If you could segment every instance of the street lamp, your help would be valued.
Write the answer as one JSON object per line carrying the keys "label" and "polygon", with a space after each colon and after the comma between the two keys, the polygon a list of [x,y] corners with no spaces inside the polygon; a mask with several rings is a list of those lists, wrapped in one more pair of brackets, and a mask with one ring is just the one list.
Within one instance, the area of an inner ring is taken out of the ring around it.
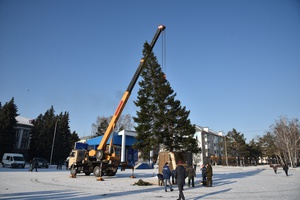
{"label": "street lamp", "polygon": [[53,139],[51,153],[50,160],[50,164],[51,166],[52,162],[53,151],[55,139],[57,127],[57,124],[59,120],[58,118],[55,124],[54,134]]}

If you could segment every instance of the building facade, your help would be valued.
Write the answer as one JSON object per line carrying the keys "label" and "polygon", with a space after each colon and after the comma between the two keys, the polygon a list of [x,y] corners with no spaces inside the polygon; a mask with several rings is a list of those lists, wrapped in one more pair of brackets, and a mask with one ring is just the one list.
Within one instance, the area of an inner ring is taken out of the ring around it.
{"label": "building facade", "polygon": [[33,126],[32,121],[31,119],[20,116],[17,116],[16,119],[17,122],[15,127],[16,133],[16,137],[14,149],[14,152],[23,154],[23,155],[26,161],[28,157],[28,151],[30,143],[30,138],[31,130]]}
{"label": "building facade", "polygon": [[226,159],[225,158],[225,152],[223,138],[223,134],[220,130],[220,132],[216,132],[212,130],[207,127],[203,127],[196,125],[196,129],[195,138],[197,139],[199,147],[201,147],[201,153],[195,154],[194,153],[193,158],[194,164],[200,165],[208,163],[208,162],[215,165],[220,164],[222,164],[222,160]]}

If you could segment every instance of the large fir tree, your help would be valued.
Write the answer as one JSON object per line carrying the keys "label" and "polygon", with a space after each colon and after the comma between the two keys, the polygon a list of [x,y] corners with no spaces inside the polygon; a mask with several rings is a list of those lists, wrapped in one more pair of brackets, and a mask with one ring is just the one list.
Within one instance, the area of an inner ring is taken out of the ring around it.
{"label": "large fir tree", "polygon": [[185,107],[182,107],[180,101],[175,99],[176,95],[171,87],[169,82],[166,79],[156,58],[153,53],[149,44],[145,42],[143,53],[144,56],[148,56],[147,60],[144,64],[141,74],[142,80],[139,82],[140,88],[137,99],[134,103],[139,109],[137,112],[137,117],[133,118],[137,125],[135,128],[138,135],[136,138],[139,141],[134,144],[134,148],[141,150],[141,156],[145,159],[149,158],[149,151],[157,149],[161,143],[166,150],[180,152],[190,152],[197,153],[200,151],[196,139],[194,138],[195,128],[188,119],[189,115],[189,111],[186,111]]}
{"label": "large fir tree", "polygon": [[16,137],[16,131],[14,127],[15,127],[16,123],[16,117],[18,116],[17,111],[17,106],[15,105],[14,98],[13,98],[7,103],[5,103],[2,107],[0,103],[0,156],[2,159],[3,154],[9,152],[14,152],[14,148]]}

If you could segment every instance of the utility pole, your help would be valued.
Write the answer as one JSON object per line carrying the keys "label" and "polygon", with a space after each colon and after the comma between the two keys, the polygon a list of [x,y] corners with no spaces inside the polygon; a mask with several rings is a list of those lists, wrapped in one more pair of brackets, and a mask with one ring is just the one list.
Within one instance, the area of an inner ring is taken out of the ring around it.
{"label": "utility pole", "polygon": [[58,118],[55,124],[54,134],[53,139],[51,152],[50,161],[50,166],[52,163],[53,150],[54,146],[56,133],[58,121],[60,121]]}
{"label": "utility pole", "polygon": [[225,146],[225,156],[226,162],[226,166],[228,166],[228,162],[227,151],[226,136],[224,136]]}

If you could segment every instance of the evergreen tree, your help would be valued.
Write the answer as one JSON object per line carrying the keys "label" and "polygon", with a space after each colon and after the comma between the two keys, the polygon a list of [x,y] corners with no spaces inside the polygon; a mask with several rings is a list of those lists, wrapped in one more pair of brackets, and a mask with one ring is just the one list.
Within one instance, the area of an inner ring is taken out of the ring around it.
{"label": "evergreen tree", "polygon": [[73,150],[75,146],[75,143],[79,141],[80,139],[77,133],[75,132],[77,131],[73,131],[71,135],[70,136],[70,153],[72,148]]}
{"label": "evergreen tree", "polygon": [[17,111],[17,106],[15,105],[14,98],[13,98],[7,103],[5,103],[2,107],[0,103],[0,156],[2,159],[3,154],[7,152],[14,152],[14,148],[16,137],[16,131],[14,128],[17,122],[15,118],[18,116]]}
{"label": "evergreen tree", "polygon": [[233,157],[234,158],[232,159],[237,158],[237,160],[235,160],[235,164],[239,165],[242,164],[244,164],[240,161],[250,153],[247,150],[246,138],[245,140],[244,135],[244,134],[241,133],[236,131],[236,129],[232,129],[234,130],[228,132],[226,138],[227,136],[227,149],[229,156]]}
{"label": "evergreen tree", "polygon": [[56,136],[54,142],[53,154],[53,158],[52,160],[56,163],[60,163],[64,162],[67,157],[68,157],[70,153],[74,143],[72,143],[71,139],[71,133],[69,125],[69,113],[67,112],[63,113],[61,113],[56,117],[58,121],[57,125]]}
{"label": "evergreen tree", "polygon": [[275,135],[269,132],[265,132],[267,133],[258,138],[258,143],[262,151],[262,156],[260,157],[268,158],[270,163],[279,163],[279,158],[281,157],[281,153],[277,147],[276,148],[275,141]]}
{"label": "evergreen tree", "polygon": [[143,53],[144,57],[148,55],[148,59],[144,64],[141,73],[142,80],[139,82],[140,88],[137,99],[134,103],[140,109],[137,112],[137,117],[133,118],[137,125],[135,128],[138,135],[135,139],[139,140],[132,147],[141,151],[141,156],[145,159],[149,158],[149,151],[157,149],[161,143],[167,151],[188,152],[198,153],[200,149],[196,140],[194,137],[195,131],[195,127],[193,126],[188,118],[190,113],[185,107],[181,107],[179,100],[175,100],[176,94],[171,87],[169,82],[166,79],[156,58],[153,53],[149,44],[145,42]]}
{"label": "evergreen tree", "polygon": [[[33,122],[34,126],[31,133],[31,137],[29,153],[30,158],[37,157],[42,157],[50,160],[52,148],[52,144],[53,146],[52,159],[52,163],[62,162],[66,159],[74,145],[76,138],[78,142],[78,137],[75,133],[71,134],[69,126],[69,113],[65,112],[66,113],[60,113],[59,115],[55,115],[55,111],[52,105],[51,108],[46,111],[44,115],[40,114]],[[56,131],[54,130],[56,126]]]}
{"label": "evergreen tree", "polygon": [[29,154],[29,156],[32,160],[33,157],[42,157],[48,159],[50,159],[51,150],[54,131],[55,125],[55,118],[54,109],[52,105],[51,108],[44,113],[44,115],[40,114],[33,122],[34,127],[32,128],[31,135]]}
{"label": "evergreen tree", "polygon": [[262,152],[261,147],[258,142],[255,142],[253,138],[249,143],[248,145],[247,143],[247,150],[249,153],[248,158],[250,163],[247,164],[255,164],[255,166],[258,162],[260,157],[262,157]]}

